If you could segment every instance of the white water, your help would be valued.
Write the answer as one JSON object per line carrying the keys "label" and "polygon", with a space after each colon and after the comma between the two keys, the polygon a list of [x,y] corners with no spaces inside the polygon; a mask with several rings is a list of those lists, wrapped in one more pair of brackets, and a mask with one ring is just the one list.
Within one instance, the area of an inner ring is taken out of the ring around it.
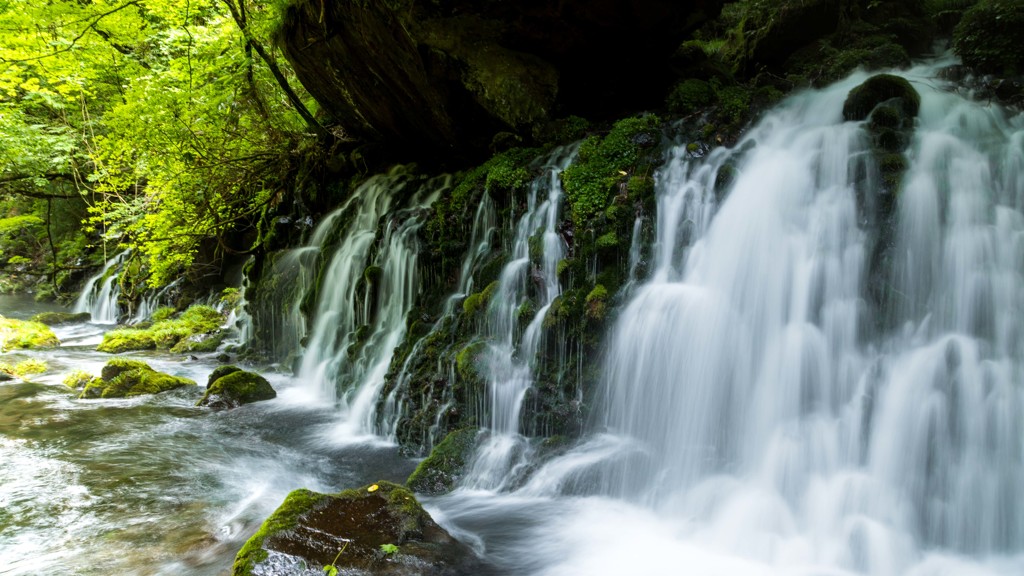
{"label": "white water", "polygon": [[118,273],[110,271],[121,265],[130,252],[124,251],[109,259],[99,273],[90,278],[83,289],[73,309],[75,313],[90,312],[92,323],[103,324],[116,324],[121,313],[118,301],[120,294],[120,287],[117,282]]}
{"label": "white water", "polygon": [[[565,243],[557,231],[563,194],[560,175],[575,155],[575,150],[558,150],[548,159],[541,176],[530,185],[526,212],[518,219],[508,262],[501,272],[497,287],[488,303],[484,328],[486,348],[481,361],[487,381],[487,400],[482,413],[490,433],[478,451],[464,484],[479,489],[499,489],[513,479],[513,470],[524,465],[529,453],[529,446],[519,429],[523,398],[533,382],[533,366],[542,335],[542,323],[551,304],[561,293],[556,266],[565,256]],[[535,284],[539,306],[532,314],[523,314],[531,283]],[[539,245],[539,261],[531,262],[531,240]]]}
{"label": "white water", "polygon": [[[341,426],[331,436],[346,441],[370,437],[377,431],[376,416],[377,401],[394,349],[405,336],[407,316],[420,289],[417,276],[418,236],[422,213],[451,182],[446,178],[429,182],[413,194],[405,207],[393,206],[397,199],[408,193],[409,177],[401,168],[390,174],[371,178],[357,189],[341,211],[355,209],[324,271],[310,337],[297,376],[311,396],[339,403]],[[370,266],[380,271],[374,279],[363,277]],[[318,227],[315,236],[331,232]]]}
{"label": "white water", "polygon": [[[923,98],[899,205],[890,269],[868,275],[876,233],[857,213],[857,188],[877,186],[877,169],[861,124],[841,121],[845,94],[867,77],[861,74],[820,92],[798,93],[759,123],[737,147],[692,160],[678,149],[658,176],[658,223],[653,276],[636,289],[612,331],[607,355],[601,433],[543,467],[518,492],[499,492],[471,477],[467,487],[432,503],[432,511],[450,528],[514,572],[551,575],[998,575],[1024,574],[1024,343],[1019,332],[1024,300],[1024,122],[991,106],[968,101],[933,79],[935,68],[919,68],[906,74]],[[717,206],[712,184],[727,160],[737,161],[738,172],[724,202]],[[868,285],[871,280],[886,282],[890,301],[874,303]],[[496,517],[513,529],[491,526]]]}

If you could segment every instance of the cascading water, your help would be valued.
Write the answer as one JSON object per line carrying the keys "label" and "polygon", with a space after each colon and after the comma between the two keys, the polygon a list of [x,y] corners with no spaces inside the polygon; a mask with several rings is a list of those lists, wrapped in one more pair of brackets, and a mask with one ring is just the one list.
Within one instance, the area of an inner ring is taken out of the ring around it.
{"label": "cascading water", "polygon": [[[879,169],[862,123],[843,122],[841,111],[848,91],[868,77],[860,73],[826,90],[797,93],[759,123],[734,149],[718,149],[699,159],[677,148],[657,179],[658,213],[653,272],[620,313],[608,343],[599,433],[542,467],[521,489],[503,496],[463,489],[432,503],[435,513],[454,531],[488,549],[488,555],[523,574],[800,574],[927,575],[1024,573],[1024,382],[1024,347],[1019,318],[1024,302],[1024,121],[995,107],[968,100],[934,78],[937,64],[904,73],[923,97],[892,231],[872,225],[859,212],[858,195],[879,186]],[[726,163],[737,167],[734,181],[720,205],[714,191],[717,174]],[[514,538],[485,524],[498,516],[533,528]],[[888,246],[888,259],[872,258],[878,245]]]}
{"label": "cascading water", "polygon": [[116,269],[124,262],[128,255],[129,251],[123,251],[106,262],[100,272],[88,280],[75,304],[73,311],[77,313],[90,312],[92,323],[105,324],[116,324],[120,314],[118,300],[120,293],[120,288],[116,281],[118,276]]}
{"label": "cascading water", "polygon": [[[490,299],[485,320],[486,348],[481,360],[487,380],[487,404],[480,413],[486,415],[490,434],[478,452],[466,482],[468,486],[483,489],[498,489],[513,477],[509,473],[523,461],[527,447],[525,439],[519,435],[520,417],[524,396],[533,382],[533,366],[542,334],[542,323],[551,304],[561,292],[556,266],[565,257],[565,243],[557,231],[563,192],[560,177],[561,173],[575,154],[575,150],[558,150],[549,158],[542,175],[531,184],[526,211],[516,225],[510,259],[501,272],[499,282]],[[536,288],[540,305],[536,311],[525,308],[531,288]],[[531,258],[531,245],[538,246],[539,257]]]}
{"label": "cascading water", "polygon": [[422,213],[451,181],[445,178],[428,182],[413,194],[405,207],[395,208],[393,204],[405,191],[411,180],[402,168],[388,175],[371,178],[355,192],[349,202],[355,209],[334,252],[324,270],[311,333],[297,376],[309,392],[323,399],[341,402],[343,428],[338,435],[348,439],[372,434],[376,431],[375,416],[378,395],[395,348],[405,336],[407,316],[420,289],[417,277],[418,237]]}

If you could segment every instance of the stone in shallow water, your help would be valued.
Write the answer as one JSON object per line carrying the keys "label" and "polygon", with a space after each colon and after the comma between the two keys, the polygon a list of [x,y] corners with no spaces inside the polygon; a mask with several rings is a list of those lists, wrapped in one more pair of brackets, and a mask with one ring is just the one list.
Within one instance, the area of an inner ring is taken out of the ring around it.
{"label": "stone in shallow water", "polygon": [[[232,572],[234,576],[271,576],[323,574],[323,566],[336,566],[340,574],[402,576],[435,575],[442,576],[481,575],[487,573],[485,567],[469,548],[456,540],[435,522],[407,489],[392,483],[382,481],[376,484],[335,494],[322,494],[303,489],[293,491],[237,554]],[[391,546],[397,547],[397,551],[385,552]]]}
{"label": "stone in shallow water", "polygon": [[276,392],[265,378],[256,373],[244,371],[234,366],[220,366],[211,373],[207,386],[207,391],[197,405],[202,406],[209,406],[215,409],[224,409],[237,407],[243,404],[276,398]]}

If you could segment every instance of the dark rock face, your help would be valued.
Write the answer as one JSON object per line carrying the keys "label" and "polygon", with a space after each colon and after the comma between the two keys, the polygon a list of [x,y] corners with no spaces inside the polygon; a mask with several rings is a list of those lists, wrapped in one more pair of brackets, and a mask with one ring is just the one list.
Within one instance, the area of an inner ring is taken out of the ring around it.
{"label": "dark rock face", "polygon": [[456,157],[487,149],[493,135],[507,130],[526,136],[557,114],[597,115],[656,105],[667,90],[666,75],[654,72],[665,70],[675,48],[688,33],[720,12],[722,0],[682,3],[665,0],[527,0],[515,3],[497,2],[398,0],[391,2],[316,2],[301,0],[289,8],[281,32],[281,43],[301,82],[336,123],[360,140],[382,142],[401,156]]}
{"label": "dark rock face", "polygon": [[397,576],[429,575],[448,576],[486,574],[484,567],[468,547],[458,542],[431,519],[408,490],[392,483],[381,482],[336,494],[322,494],[302,489],[292,492],[240,551],[235,560],[233,576],[264,575],[323,574],[322,566],[333,565],[340,573]]}

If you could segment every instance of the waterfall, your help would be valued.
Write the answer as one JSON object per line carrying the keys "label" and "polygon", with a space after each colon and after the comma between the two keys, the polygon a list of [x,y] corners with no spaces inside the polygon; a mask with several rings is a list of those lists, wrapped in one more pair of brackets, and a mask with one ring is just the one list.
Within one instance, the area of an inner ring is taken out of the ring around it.
{"label": "waterfall", "polygon": [[[533,365],[543,332],[542,324],[549,308],[561,291],[556,265],[565,257],[565,244],[558,231],[563,193],[560,176],[575,154],[575,149],[561,149],[550,155],[542,174],[530,186],[526,210],[516,223],[509,259],[488,302],[484,324],[484,349],[481,361],[487,384],[486,404],[482,408],[490,434],[479,451],[465,482],[467,486],[484,489],[499,489],[511,479],[510,472],[523,463],[529,447],[519,432],[520,417],[524,396],[533,382]],[[530,310],[528,294],[536,290],[539,305],[536,310]]]}
{"label": "waterfall", "polygon": [[113,324],[117,323],[120,313],[118,301],[120,294],[120,287],[117,283],[118,273],[118,268],[127,258],[129,251],[123,251],[110,259],[105,263],[101,271],[88,280],[79,296],[73,310],[76,313],[90,312],[91,316],[91,322],[102,324]]}
{"label": "waterfall", "polygon": [[[324,235],[330,234],[339,239],[324,267],[308,342],[297,375],[309,394],[322,399],[339,402],[343,426],[338,435],[345,438],[369,435],[377,431],[375,422],[378,396],[395,348],[405,336],[406,318],[418,294],[417,262],[419,247],[418,234],[424,211],[451,182],[447,177],[429,181],[409,194],[410,177],[402,168],[389,174],[371,178],[356,190],[340,212],[349,214],[344,225],[330,230],[319,226],[312,241],[324,245]],[[394,206],[404,194],[410,198],[403,206]]]}
{"label": "waterfall", "polygon": [[[588,441],[542,468],[517,496],[591,495],[577,506],[564,498],[531,542],[545,574],[619,573],[674,574],[683,568],[701,574],[1006,574],[1024,571],[1024,340],[1020,336],[1024,293],[1024,121],[990,105],[969,100],[935,78],[936,65],[903,72],[923,97],[891,231],[864,218],[857,195],[878,190],[879,169],[863,122],[843,122],[841,111],[848,91],[868,77],[863,72],[825,90],[796,93],[754,126],[733,149],[718,149],[700,158],[676,148],[657,177],[657,234],[651,278],[634,289],[609,336],[598,431]],[[727,165],[736,166],[733,181],[721,202],[714,191],[717,174]],[[450,504],[453,516],[466,515],[456,494]]]}

